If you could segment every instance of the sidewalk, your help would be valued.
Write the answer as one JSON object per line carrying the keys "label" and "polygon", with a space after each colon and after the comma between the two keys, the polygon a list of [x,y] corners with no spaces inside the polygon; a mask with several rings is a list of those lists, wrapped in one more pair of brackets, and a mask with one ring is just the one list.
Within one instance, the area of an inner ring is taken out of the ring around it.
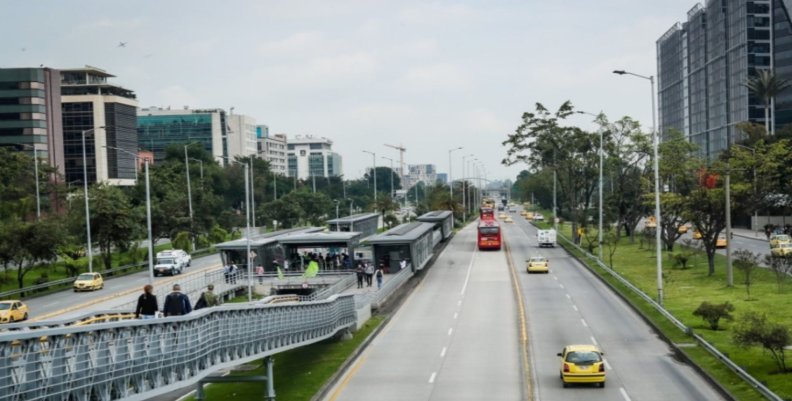
{"label": "sidewalk", "polygon": [[[376,277],[372,277],[372,284],[370,288],[366,286],[365,276],[364,276],[362,288],[357,288],[357,284],[356,282],[350,287],[345,290],[340,294],[363,294],[378,291]],[[385,287],[386,283],[396,274],[383,274],[383,282],[382,286]]]}

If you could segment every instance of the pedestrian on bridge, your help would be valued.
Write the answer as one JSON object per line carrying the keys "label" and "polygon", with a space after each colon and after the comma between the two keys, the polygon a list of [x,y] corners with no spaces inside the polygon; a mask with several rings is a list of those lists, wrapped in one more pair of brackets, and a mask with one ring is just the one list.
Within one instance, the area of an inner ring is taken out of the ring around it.
{"label": "pedestrian on bridge", "polygon": [[211,307],[219,305],[219,300],[217,296],[213,291],[214,287],[211,283],[207,286],[207,290],[202,293],[199,299],[196,303],[194,310],[198,310],[207,307]]}
{"label": "pedestrian on bridge", "polygon": [[367,287],[371,287],[373,282],[373,276],[375,272],[375,270],[374,265],[368,262],[366,262],[365,269],[366,281]]}
{"label": "pedestrian on bridge", "polygon": [[363,281],[365,272],[364,269],[362,262],[358,262],[356,269],[357,283],[357,287],[358,289],[363,288]]}
{"label": "pedestrian on bridge", "polygon": [[382,286],[384,271],[384,265],[382,264],[381,263],[375,274],[377,282],[377,289],[380,290]]}
{"label": "pedestrian on bridge", "polygon": [[185,315],[193,311],[188,297],[186,294],[181,293],[180,286],[179,284],[174,284],[172,288],[172,292],[166,296],[163,309],[164,317]]}
{"label": "pedestrian on bridge", "polygon": [[143,287],[143,292],[138,299],[138,300],[135,312],[135,318],[150,319],[155,318],[157,312],[159,311],[156,297],[153,293],[153,285],[148,284]]}

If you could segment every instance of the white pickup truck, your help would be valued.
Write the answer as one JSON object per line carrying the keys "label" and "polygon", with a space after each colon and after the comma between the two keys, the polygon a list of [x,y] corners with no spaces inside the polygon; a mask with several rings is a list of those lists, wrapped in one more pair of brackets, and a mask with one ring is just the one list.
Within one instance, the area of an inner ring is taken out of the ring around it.
{"label": "white pickup truck", "polygon": [[156,260],[154,268],[154,276],[167,275],[174,276],[181,273],[184,270],[191,265],[191,256],[183,250],[176,249],[166,251],[158,252],[156,256]]}
{"label": "white pickup truck", "polygon": [[549,229],[547,230],[538,230],[537,234],[537,238],[539,247],[544,247],[546,246],[551,247],[555,247],[557,238],[556,231],[553,229]]}

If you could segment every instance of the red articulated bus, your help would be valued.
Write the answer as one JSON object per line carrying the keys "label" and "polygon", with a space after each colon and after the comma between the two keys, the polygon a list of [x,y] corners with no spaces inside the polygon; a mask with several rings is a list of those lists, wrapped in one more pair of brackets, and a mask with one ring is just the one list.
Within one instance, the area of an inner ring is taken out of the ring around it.
{"label": "red articulated bus", "polygon": [[495,218],[494,209],[490,207],[481,207],[480,210],[480,218],[482,221],[485,220],[494,220]]}
{"label": "red articulated bus", "polygon": [[501,230],[499,224],[496,220],[485,220],[481,219],[479,223],[477,231],[477,241],[479,250],[487,250],[489,249],[500,250],[502,242],[501,239]]}

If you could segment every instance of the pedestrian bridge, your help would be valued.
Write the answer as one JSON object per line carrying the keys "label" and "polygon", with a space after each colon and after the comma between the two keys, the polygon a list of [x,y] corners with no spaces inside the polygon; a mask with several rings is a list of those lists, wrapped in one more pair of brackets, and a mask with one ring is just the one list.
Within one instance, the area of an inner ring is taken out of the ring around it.
{"label": "pedestrian bridge", "polygon": [[353,295],[335,295],[326,300],[303,303],[273,304],[269,303],[231,304],[200,310],[185,316],[162,319],[122,321],[97,325],[72,326],[0,333],[0,401],[61,400],[143,400],[197,383],[212,372],[269,356],[294,348],[323,340],[355,326],[357,319]]}

